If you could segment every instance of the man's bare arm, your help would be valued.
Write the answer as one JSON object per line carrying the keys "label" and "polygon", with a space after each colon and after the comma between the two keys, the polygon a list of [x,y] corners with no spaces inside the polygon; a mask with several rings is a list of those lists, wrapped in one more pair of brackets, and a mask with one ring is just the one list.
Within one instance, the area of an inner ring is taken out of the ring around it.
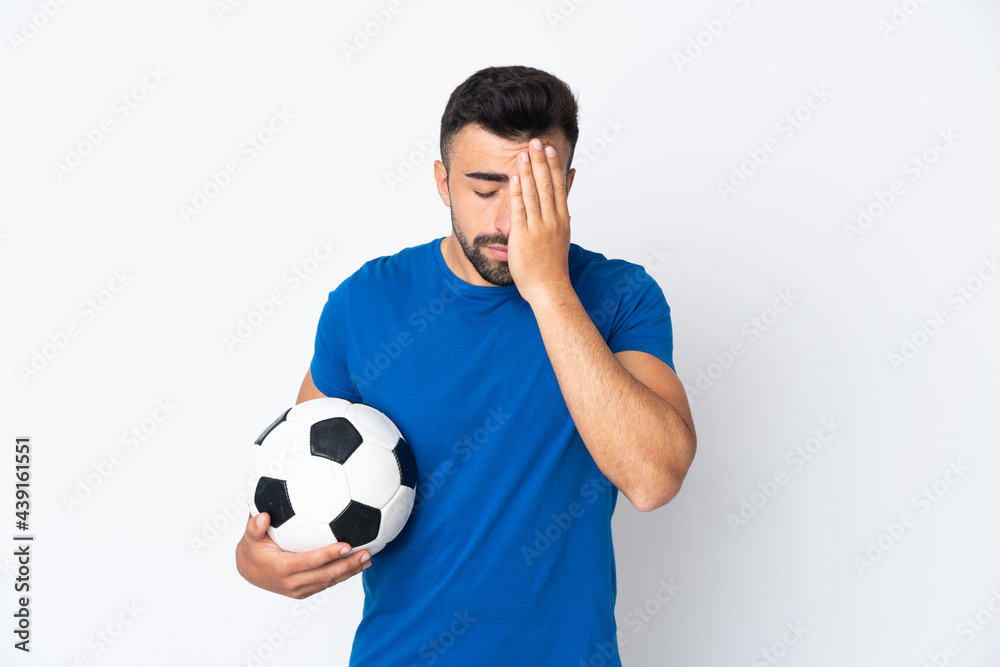
{"label": "man's bare arm", "polygon": [[311,373],[311,369],[309,369],[302,383],[295,403],[298,404],[308,400],[326,397],[315,385],[312,379]]}
{"label": "man's bare arm", "polygon": [[508,242],[508,267],[521,295],[531,306],[566,404],[584,442],[601,471],[639,510],[648,511],[667,503],[676,495],[695,454],[696,440],[683,388],[670,366],[650,355],[636,351],[616,358],[574,292],[569,275],[570,218],[567,201],[569,184],[555,147],[534,139],[516,161],[518,174],[510,178],[511,227]]}
{"label": "man's bare arm", "polygon": [[568,408],[581,437],[598,466],[615,486],[641,511],[650,511],[668,503],[678,492],[695,455],[696,437],[684,387],[670,366],[652,355],[636,351],[612,353],[571,287],[567,293],[532,304],[546,350]]}

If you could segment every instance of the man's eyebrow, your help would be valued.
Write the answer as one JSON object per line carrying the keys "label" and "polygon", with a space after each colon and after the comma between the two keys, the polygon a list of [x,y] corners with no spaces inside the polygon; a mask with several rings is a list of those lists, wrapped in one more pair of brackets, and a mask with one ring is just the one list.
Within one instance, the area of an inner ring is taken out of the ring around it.
{"label": "man's eyebrow", "polygon": [[471,172],[464,175],[470,178],[495,182],[507,184],[510,178],[505,174],[493,172]]}

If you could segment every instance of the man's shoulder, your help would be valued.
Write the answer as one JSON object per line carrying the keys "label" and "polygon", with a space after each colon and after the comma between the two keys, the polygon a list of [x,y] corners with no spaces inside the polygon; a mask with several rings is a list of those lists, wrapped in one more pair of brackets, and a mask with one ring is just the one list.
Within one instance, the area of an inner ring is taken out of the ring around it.
{"label": "man's shoulder", "polygon": [[434,270],[434,244],[440,243],[440,238],[420,244],[406,247],[394,253],[373,258],[365,262],[345,280],[352,282],[352,288],[363,285],[373,287],[390,283],[398,286],[401,280],[412,280],[417,276]]}
{"label": "man's shoulder", "polygon": [[595,288],[624,279],[626,280],[638,270],[644,269],[642,265],[622,259],[610,258],[601,253],[584,248],[574,243],[570,243],[569,266],[571,278],[575,285],[587,286]]}

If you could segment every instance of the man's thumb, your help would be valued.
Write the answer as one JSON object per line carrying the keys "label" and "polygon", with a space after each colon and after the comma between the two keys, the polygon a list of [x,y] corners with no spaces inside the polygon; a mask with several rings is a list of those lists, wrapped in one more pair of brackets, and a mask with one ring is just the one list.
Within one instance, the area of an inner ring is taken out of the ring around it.
{"label": "man's thumb", "polygon": [[250,519],[248,532],[251,537],[258,540],[263,538],[269,525],[269,514],[262,512]]}

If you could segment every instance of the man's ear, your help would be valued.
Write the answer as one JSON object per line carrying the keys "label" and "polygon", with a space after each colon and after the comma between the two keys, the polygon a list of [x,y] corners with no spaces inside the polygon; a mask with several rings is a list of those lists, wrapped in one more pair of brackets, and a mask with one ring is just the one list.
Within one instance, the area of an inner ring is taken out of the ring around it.
{"label": "man's ear", "polygon": [[575,168],[570,169],[567,176],[566,185],[567,197],[569,193],[572,186],[576,170]]}
{"label": "man's ear", "polygon": [[448,173],[442,161],[438,160],[434,164],[434,178],[438,192],[445,206],[450,207],[450,192],[448,180]]}

